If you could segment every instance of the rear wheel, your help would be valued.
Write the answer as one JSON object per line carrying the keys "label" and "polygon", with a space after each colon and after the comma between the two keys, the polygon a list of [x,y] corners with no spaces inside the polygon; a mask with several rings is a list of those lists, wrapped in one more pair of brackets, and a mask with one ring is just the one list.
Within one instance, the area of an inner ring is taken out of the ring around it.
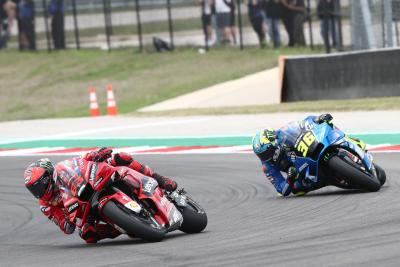
{"label": "rear wheel", "polygon": [[183,217],[183,222],[180,228],[181,231],[188,233],[198,233],[204,230],[207,225],[208,220],[205,211],[196,203],[192,200],[188,198],[187,205],[182,209],[181,213]]}
{"label": "rear wheel", "polygon": [[102,210],[102,214],[111,220],[115,224],[119,227],[126,231],[128,235],[140,238],[152,242],[156,242],[161,241],[164,237],[166,233],[164,229],[158,225],[158,223],[151,217],[147,218],[141,217],[124,207],[112,201],[108,201],[105,205]]}
{"label": "rear wheel", "polygon": [[337,156],[333,156],[328,163],[328,167],[339,177],[344,179],[351,184],[356,185],[363,189],[373,192],[380,190],[381,185],[380,181],[376,178],[370,174],[364,172],[345,160]]}

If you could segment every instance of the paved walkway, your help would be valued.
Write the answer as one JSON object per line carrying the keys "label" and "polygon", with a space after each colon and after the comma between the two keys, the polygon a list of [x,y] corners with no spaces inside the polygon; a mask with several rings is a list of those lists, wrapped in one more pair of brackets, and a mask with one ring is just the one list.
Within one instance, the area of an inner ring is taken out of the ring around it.
{"label": "paved walkway", "polygon": [[279,73],[278,68],[275,68],[246,76],[242,78],[215,85],[205,89],[196,91],[192,93],[187,94],[140,109],[141,112],[170,110],[179,109],[206,108],[241,106],[263,105],[280,103],[281,92],[279,86]]}

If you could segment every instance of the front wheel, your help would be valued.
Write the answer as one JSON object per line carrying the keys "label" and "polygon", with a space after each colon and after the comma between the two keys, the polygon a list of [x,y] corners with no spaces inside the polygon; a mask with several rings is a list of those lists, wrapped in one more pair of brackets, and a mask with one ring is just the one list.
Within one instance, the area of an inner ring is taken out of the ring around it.
{"label": "front wheel", "polygon": [[333,156],[328,162],[329,169],[333,171],[339,177],[344,179],[351,184],[356,185],[363,189],[373,192],[377,191],[381,188],[381,183],[378,179],[373,176],[366,173],[352,165],[352,164],[337,156]]}
{"label": "front wheel", "polygon": [[380,182],[381,186],[385,184],[386,180],[386,174],[384,170],[378,165],[374,163],[375,168],[376,170],[377,176]]}
{"label": "front wheel", "polygon": [[152,242],[157,242],[161,241],[164,237],[166,233],[164,229],[158,225],[154,219],[150,218],[138,217],[140,216],[136,214],[122,206],[112,201],[108,201],[105,205],[102,210],[102,214],[112,221],[116,225],[126,231],[128,235],[140,238]]}
{"label": "front wheel", "polygon": [[208,220],[205,211],[194,201],[188,197],[187,201],[187,205],[181,210],[181,213],[183,217],[183,222],[180,228],[180,230],[186,233],[198,233],[204,230],[207,225]]}

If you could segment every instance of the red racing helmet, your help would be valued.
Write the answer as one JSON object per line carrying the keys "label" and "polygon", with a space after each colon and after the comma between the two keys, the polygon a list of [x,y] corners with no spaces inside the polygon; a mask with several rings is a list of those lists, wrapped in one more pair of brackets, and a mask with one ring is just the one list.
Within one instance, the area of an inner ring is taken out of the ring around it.
{"label": "red racing helmet", "polygon": [[41,159],[29,165],[24,174],[25,185],[30,192],[37,198],[50,198],[52,194],[53,184],[52,180],[53,176],[54,168],[49,159]]}

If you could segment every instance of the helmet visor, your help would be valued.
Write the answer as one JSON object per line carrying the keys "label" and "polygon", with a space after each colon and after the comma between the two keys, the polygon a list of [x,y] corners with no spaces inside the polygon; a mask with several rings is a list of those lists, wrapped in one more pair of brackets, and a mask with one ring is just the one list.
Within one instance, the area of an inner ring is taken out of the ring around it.
{"label": "helmet visor", "polygon": [[270,146],[264,151],[258,154],[258,157],[263,161],[269,161],[273,158],[275,151],[275,147],[271,145],[272,146]]}
{"label": "helmet visor", "polygon": [[37,198],[41,198],[45,193],[50,183],[50,176],[47,171],[43,176],[31,185],[27,186],[27,189]]}

